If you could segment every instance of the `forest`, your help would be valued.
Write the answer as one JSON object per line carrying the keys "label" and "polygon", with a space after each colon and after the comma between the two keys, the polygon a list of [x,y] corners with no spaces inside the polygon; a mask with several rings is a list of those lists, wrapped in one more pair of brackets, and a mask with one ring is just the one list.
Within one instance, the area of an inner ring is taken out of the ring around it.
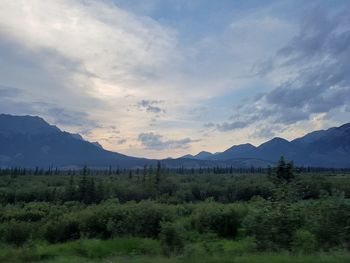
{"label": "forest", "polygon": [[131,170],[108,169],[99,171],[84,166],[81,170],[38,169],[1,169],[0,174],[0,262],[281,262],[350,262],[350,174],[348,170],[340,170],[309,168],[298,168],[281,158],[276,167],[264,169],[237,169],[233,168],[195,169],[168,169],[159,162],[157,166]]}

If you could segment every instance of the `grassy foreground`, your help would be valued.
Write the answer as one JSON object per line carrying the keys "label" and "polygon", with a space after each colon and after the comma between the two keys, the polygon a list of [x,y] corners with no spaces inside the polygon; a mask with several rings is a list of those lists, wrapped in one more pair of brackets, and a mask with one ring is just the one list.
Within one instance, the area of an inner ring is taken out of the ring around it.
{"label": "grassy foreground", "polygon": [[51,245],[47,244],[30,244],[23,247],[4,247],[0,248],[0,262],[31,262],[54,263],[81,263],[85,262],[128,263],[132,262],[137,263],[188,263],[192,262],[205,263],[223,263],[227,262],[248,263],[267,263],[280,262],[293,263],[316,262],[314,263],[350,262],[350,254],[346,252],[320,253],[308,255],[285,253],[261,253],[253,252],[248,240],[235,241],[225,240],[191,244],[187,245],[183,254],[174,256],[163,256],[160,244],[157,240],[138,238],[117,238],[110,240],[86,239],[60,244]]}

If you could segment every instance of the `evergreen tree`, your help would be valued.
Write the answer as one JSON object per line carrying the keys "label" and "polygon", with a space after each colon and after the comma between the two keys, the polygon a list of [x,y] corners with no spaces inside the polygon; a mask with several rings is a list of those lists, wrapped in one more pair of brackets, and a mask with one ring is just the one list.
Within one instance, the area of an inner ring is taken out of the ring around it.
{"label": "evergreen tree", "polygon": [[87,182],[86,192],[85,195],[84,202],[88,204],[94,203],[96,200],[96,192],[94,179],[92,176]]}
{"label": "evergreen tree", "polygon": [[143,183],[145,183],[147,174],[147,165],[144,165],[143,173],[142,182]]}
{"label": "evergreen tree", "polygon": [[289,183],[293,178],[294,180],[293,167],[293,163],[291,162],[286,162],[283,156],[280,159],[276,168],[276,177],[277,181],[284,183]]}
{"label": "evergreen tree", "polygon": [[76,191],[74,183],[74,179],[72,175],[70,177],[68,186],[66,187],[65,196],[65,200],[70,201],[75,200],[76,196]]}
{"label": "evergreen tree", "polygon": [[87,175],[85,174],[83,174],[79,183],[79,200],[81,201],[85,201],[87,192],[88,182]]}
{"label": "evergreen tree", "polygon": [[161,178],[161,164],[159,160],[157,163],[157,168],[155,178],[155,183],[157,187],[159,186]]}
{"label": "evergreen tree", "polygon": [[95,195],[95,202],[98,203],[99,203],[104,200],[105,196],[105,191],[104,186],[102,180],[99,180],[99,181],[96,188]]}

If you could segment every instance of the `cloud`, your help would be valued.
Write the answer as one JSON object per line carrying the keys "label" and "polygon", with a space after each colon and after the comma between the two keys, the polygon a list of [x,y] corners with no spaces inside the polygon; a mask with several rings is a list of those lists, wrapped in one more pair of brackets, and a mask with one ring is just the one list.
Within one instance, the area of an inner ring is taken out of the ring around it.
{"label": "cloud", "polygon": [[267,128],[269,127],[265,127],[258,129],[253,133],[252,137],[263,138],[270,138],[274,137],[276,133],[272,128],[273,127]]}
{"label": "cloud", "polygon": [[203,126],[206,128],[210,128],[215,127],[215,124],[212,122],[207,122],[209,123],[205,123]]}
{"label": "cloud", "polygon": [[139,102],[138,105],[139,108],[144,109],[148,112],[153,113],[161,113],[161,112],[165,113],[165,109],[163,109],[156,105],[162,103],[162,101],[152,100],[143,100]]}
{"label": "cloud", "polygon": [[[214,1],[170,3],[158,0],[132,4],[113,0],[67,0],[53,1],[31,0],[1,0],[0,5],[0,111],[15,114],[36,114],[70,132],[87,131],[86,137],[92,141],[103,139],[104,148],[138,156],[159,157],[182,154],[190,144],[192,151],[199,151],[202,144],[190,139],[201,135],[203,127],[210,128],[210,138],[206,142],[211,151],[221,150],[232,142],[232,134],[224,131],[232,131],[236,140],[246,141],[252,131],[263,122],[287,125],[303,120],[307,121],[315,114],[334,111],[332,117],[337,115],[336,109],[349,106],[348,46],[346,12],[329,14],[320,12],[314,15],[305,15],[298,34],[295,23],[300,5],[293,2],[273,4],[269,3],[238,4],[228,1],[218,3]],[[147,151],[150,147],[138,148],[140,131],[147,131],[151,125],[154,132],[154,144],[169,151]],[[172,140],[157,136],[171,132],[184,140]],[[115,138],[110,125],[115,125],[122,136]],[[232,105],[238,105],[240,109],[234,108],[236,114],[230,118]],[[152,11],[142,11],[150,2]],[[127,138],[127,143],[119,144],[123,138]],[[144,6],[139,9],[135,11],[135,5]]]}
{"label": "cloud", "polygon": [[127,140],[123,138],[118,140],[117,141],[118,146],[119,145],[124,144],[128,141]]}
{"label": "cloud", "polygon": [[32,114],[33,115],[39,115],[47,120],[47,121],[66,126],[78,126],[84,125],[96,127],[96,122],[85,110],[87,106],[101,107],[103,104],[97,99],[93,98],[82,92],[77,92],[71,87],[76,84],[71,81],[71,76],[72,72],[80,72],[80,65],[58,54],[54,51],[44,50],[34,52],[21,44],[1,36],[1,29],[0,31],[0,37],[2,37],[0,44],[0,68],[1,66],[0,76],[1,82],[6,83],[0,87],[0,111],[13,114],[22,115]]}
{"label": "cloud", "polygon": [[[115,6],[101,1],[74,1],[66,0],[51,2],[36,0],[19,0],[15,1],[5,0],[0,3],[1,15],[1,33],[10,36],[33,49],[53,49],[65,57],[71,58],[79,62],[90,74],[107,82],[114,80],[125,81],[133,72],[146,72],[162,66],[168,57],[168,49],[172,47],[172,37],[158,24],[152,20],[145,17],[138,17]],[[21,16],[21,22],[17,21]],[[25,30],[22,29],[25,24]]]}
{"label": "cloud", "polygon": [[76,1],[66,0],[49,2],[37,0],[17,0],[13,1],[5,0],[0,2],[0,52],[4,66],[1,75],[1,80],[4,85],[14,86],[26,91],[26,96],[21,96],[27,100],[29,96],[47,102],[61,103],[67,109],[80,110],[76,108],[88,109],[88,104],[94,105],[94,112],[89,111],[88,115],[92,115],[98,111],[113,111],[121,114],[122,110],[112,104],[117,100],[122,101],[126,95],[141,96],[144,92],[143,88],[158,74],[162,74],[162,69],[167,67],[168,61],[175,61],[176,48],[174,48],[176,41],[172,35],[171,30],[163,27],[151,18],[136,16],[119,8],[110,2],[90,0],[86,1]]}
{"label": "cloud", "polygon": [[152,132],[148,133],[143,133],[139,134],[138,139],[145,148],[151,150],[155,150],[176,149],[187,149],[189,148],[191,143],[199,140],[193,140],[189,138],[187,138],[176,140],[164,140],[162,135],[156,134]]}
{"label": "cloud", "polygon": [[248,122],[242,121],[238,121],[234,122],[225,122],[221,124],[217,124],[217,126],[216,126],[219,131],[230,131],[238,129],[241,129],[246,127],[250,124]]}
{"label": "cloud", "polygon": [[16,96],[20,95],[21,92],[22,91],[16,88],[4,86],[0,85],[0,98],[5,99],[3,98],[7,98],[18,97]]}
{"label": "cloud", "polygon": [[350,58],[350,21],[348,18],[349,9],[333,14],[328,14],[319,7],[306,15],[304,21],[302,21],[299,34],[295,37],[283,48],[278,53],[275,67],[284,67],[293,72],[294,77],[283,83],[278,87],[265,95],[266,104],[286,113],[286,118],[291,114],[294,121],[309,119],[312,114],[325,113],[331,110],[345,106],[350,103],[350,67],[348,62]]}
{"label": "cloud", "polygon": [[54,116],[54,119],[55,123],[62,125],[71,126],[76,126],[89,127],[90,129],[94,128],[98,128],[101,126],[94,121],[89,119],[88,115],[84,112],[74,111],[68,111],[63,108],[59,107],[52,107],[45,110],[45,112],[51,116]]}
{"label": "cloud", "polygon": [[265,124],[255,128],[254,132],[249,136],[252,138],[259,138],[270,139],[274,137],[279,133],[284,132],[286,129],[286,127],[282,125],[278,124],[271,124],[273,125],[267,124]]}
{"label": "cloud", "polygon": [[[269,60],[268,67],[263,63],[262,68],[265,75],[274,75],[283,70],[288,73],[280,84],[270,91],[266,92],[254,99],[239,106],[240,112],[233,122],[218,124],[217,128],[221,131],[240,129],[263,122],[268,122],[272,125],[277,124],[288,125],[303,121],[308,121],[316,114],[323,114],[335,110],[343,111],[350,102],[350,67],[348,62],[350,58],[350,23],[347,10],[343,10],[334,14],[328,14],[323,9],[317,8],[308,12],[301,23],[299,33],[288,42],[284,47],[279,50],[273,60]],[[261,136],[267,133],[261,130]]]}
{"label": "cloud", "polygon": [[[149,122],[142,113],[134,111],[127,112],[128,106],[137,104],[141,98],[162,94],[158,80],[177,60],[177,42],[172,29],[163,26],[149,17],[135,15],[122,9],[108,1],[97,1],[93,0],[81,1],[64,0],[60,1],[20,0],[0,0],[0,85],[0,111],[15,114],[27,114],[40,115],[50,122],[72,132],[90,129],[89,140],[96,140],[108,132],[106,128],[95,129],[98,127],[106,127],[112,123],[120,127],[122,133],[128,136],[134,131],[147,127]],[[165,110],[151,100],[145,111],[159,113]],[[115,141],[107,146],[112,150],[119,150]]]}
{"label": "cloud", "polygon": [[4,98],[0,98],[0,112],[8,113],[18,115],[22,115],[26,114],[33,115],[38,115],[42,117],[47,121],[59,125],[74,127],[84,127],[89,130],[94,129],[101,126],[94,120],[89,118],[89,117],[86,113],[77,111],[68,111],[55,105],[50,104],[41,102],[17,102],[17,101]]}

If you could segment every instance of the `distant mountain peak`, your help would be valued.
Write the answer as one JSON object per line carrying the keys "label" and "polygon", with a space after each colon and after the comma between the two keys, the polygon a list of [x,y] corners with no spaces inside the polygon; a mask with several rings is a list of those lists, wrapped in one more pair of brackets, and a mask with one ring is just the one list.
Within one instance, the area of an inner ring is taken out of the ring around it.
{"label": "distant mountain peak", "polygon": [[269,141],[272,142],[289,142],[289,141],[283,138],[279,137],[274,137],[274,138]]}
{"label": "distant mountain peak", "polygon": [[338,127],[337,129],[346,130],[350,130],[350,123],[345,123],[347,124],[344,124]]}
{"label": "distant mountain peak", "polygon": [[273,146],[275,147],[285,145],[290,143],[289,141],[283,138],[279,137],[274,137],[274,138],[266,142],[261,144],[258,148],[269,147],[273,147]]}
{"label": "distant mountain peak", "polygon": [[71,136],[76,139],[84,141],[84,139],[80,134],[76,133],[70,133]]}
{"label": "distant mountain peak", "polygon": [[180,158],[192,159],[195,157],[193,155],[189,154],[179,157]]}
{"label": "distant mountain peak", "polygon": [[[256,148],[255,146],[249,143],[245,143],[245,144],[234,145],[225,151],[225,152],[234,151],[242,151],[251,150]],[[221,153],[216,153],[219,154]]]}
{"label": "distant mountain peak", "polygon": [[35,115],[20,115],[20,116],[8,114],[1,113],[0,115],[0,119],[3,120],[21,121],[25,120],[25,119],[38,122],[44,123],[48,125],[49,125],[43,118]]}
{"label": "distant mountain peak", "polygon": [[199,158],[211,156],[213,154],[207,151],[202,151],[200,152],[196,155],[194,156],[198,158]]}
{"label": "distant mountain peak", "polygon": [[196,155],[203,154],[213,154],[207,151],[202,151],[200,152]]}
{"label": "distant mountain peak", "polygon": [[202,151],[197,154],[195,155],[188,154],[181,157],[180,158],[188,159],[201,160],[205,160],[213,155],[213,154],[207,151]]}
{"label": "distant mountain peak", "polygon": [[43,118],[36,116],[24,115],[26,116],[17,116],[6,114],[0,114],[0,133],[10,133],[14,132],[19,133],[33,135],[31,134],[52,133],[56,133],[61,131],[55,126],[48,124]]}
{"label": "distant mountain peak", "polygon": [[100,143],[96,141],[97,142],[91,142],[92,144],[99,148],[103,149],[103,147]]}

